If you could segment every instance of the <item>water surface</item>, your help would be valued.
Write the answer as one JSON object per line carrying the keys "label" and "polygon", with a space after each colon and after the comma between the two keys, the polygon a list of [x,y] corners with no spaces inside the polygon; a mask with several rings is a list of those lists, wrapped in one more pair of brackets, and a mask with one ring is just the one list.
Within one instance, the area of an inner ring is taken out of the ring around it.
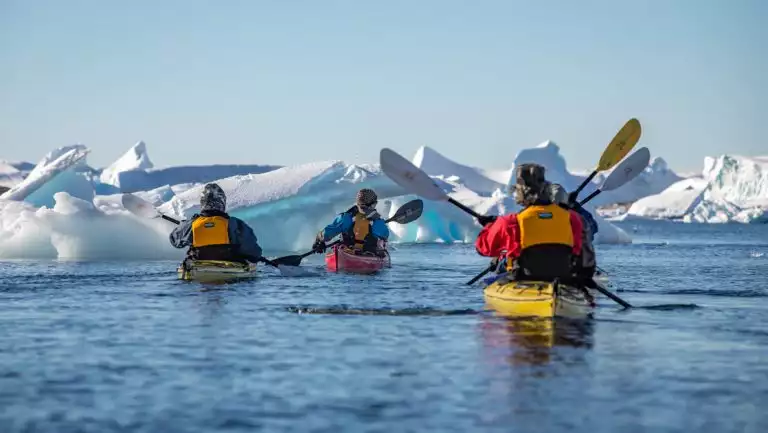
{"label": "water surface", "polygon": [[266,268],[258,280],[216,287],[176,281],[173,262],[94,262],[0,261],[0,432],[94,432],[409,431],[756,432],[768,431],[768,226],[620,223],[637,241],[631,245],[601,245],[598,249],[600,264],[610,273],[616,293],[640,308],[623,311],[603,297],[593,320],[585,322],[527,322],[503,320],[484,310],[481,288],[462,284],[487,264],[467,245],[401,245],[393,253],[393,269],[371,278],[325,273],[319,256],[304,262],[317,276],[288,279]]}

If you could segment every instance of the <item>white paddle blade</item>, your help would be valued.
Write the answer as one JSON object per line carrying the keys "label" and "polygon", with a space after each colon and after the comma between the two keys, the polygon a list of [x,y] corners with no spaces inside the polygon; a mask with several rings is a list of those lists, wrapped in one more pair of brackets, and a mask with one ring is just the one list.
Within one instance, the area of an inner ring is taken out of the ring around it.
{"label": "white paddle blade", "polygon": [[649,165],[650,159],[650,152],[647,147],[642,147],[619,164],[608,176],[600,189],[603,191],[613,190],[622,186],[636,177]]}
{"label": "white paddle blade", "polygon": [[146,218],[157,218],[159,214],[152,204],[130,193],[124,193],[121,198],[122,204],[125,209],[138,216]]}
{"label": "white paddle blade", "polygon": [[385,174],[397,184],[408,191],[429,200],[442,201],[449,199],[446,194],[429,176],[406,159],[392,150],[384,147],[380,152],[380,161],[381,167]]}

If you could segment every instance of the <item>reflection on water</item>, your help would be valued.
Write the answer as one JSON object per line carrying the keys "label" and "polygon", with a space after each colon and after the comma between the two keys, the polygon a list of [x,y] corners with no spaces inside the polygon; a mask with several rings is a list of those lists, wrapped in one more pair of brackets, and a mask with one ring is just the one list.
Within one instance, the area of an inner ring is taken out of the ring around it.
{"label": "reflection on water", "polygon": [[485,316],[480,325],[484,345],[495,359],[503,359],[511,365],[544,365],[558,359],[559,347],[579,348],[581,353],[586,349],[591,349],[593,345],[594,324],[592,320],[572,320],[560,318],[555,319],[535,318],[509,318],[489,316]]}

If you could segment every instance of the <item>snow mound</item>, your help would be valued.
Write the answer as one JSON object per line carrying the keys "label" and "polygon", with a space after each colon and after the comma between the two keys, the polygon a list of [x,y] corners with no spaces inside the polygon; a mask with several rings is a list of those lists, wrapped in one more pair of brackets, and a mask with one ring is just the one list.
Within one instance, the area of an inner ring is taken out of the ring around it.
{"label": "snow mound", "polygon": [[704,169],[701,176],[682,180],[670,186],[661,193],[638,200],[629,209],[625,218],[671,219],[687,222],[716,223],[738,222],[742,223],[765,222],[768,217],[768,158],[723,155],[716,158],[706,157],[704,165]]}

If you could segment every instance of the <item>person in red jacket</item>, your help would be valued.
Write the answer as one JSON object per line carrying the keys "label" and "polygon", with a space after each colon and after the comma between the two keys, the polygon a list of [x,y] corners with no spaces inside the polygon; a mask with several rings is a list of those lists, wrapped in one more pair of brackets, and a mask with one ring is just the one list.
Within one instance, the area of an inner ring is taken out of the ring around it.
{"label": "person in red jacket", "polygon": [[523,280],[539,280],[570,279],[573,275],[574,258],[581,255],[583,224],[581,218],[575,211],[566,209],[552,202],[545,177],[545,168],[537,164],[521,164],[516,171],[516,181],[514,188],[516,202],[525,208],[520,212],[499,217],[491,216],[484,216],[478,219],[484,227],[478,236],[475,244],[477,252],[483,256],[506,259],[506,270],[513,272],[514,279]]}

